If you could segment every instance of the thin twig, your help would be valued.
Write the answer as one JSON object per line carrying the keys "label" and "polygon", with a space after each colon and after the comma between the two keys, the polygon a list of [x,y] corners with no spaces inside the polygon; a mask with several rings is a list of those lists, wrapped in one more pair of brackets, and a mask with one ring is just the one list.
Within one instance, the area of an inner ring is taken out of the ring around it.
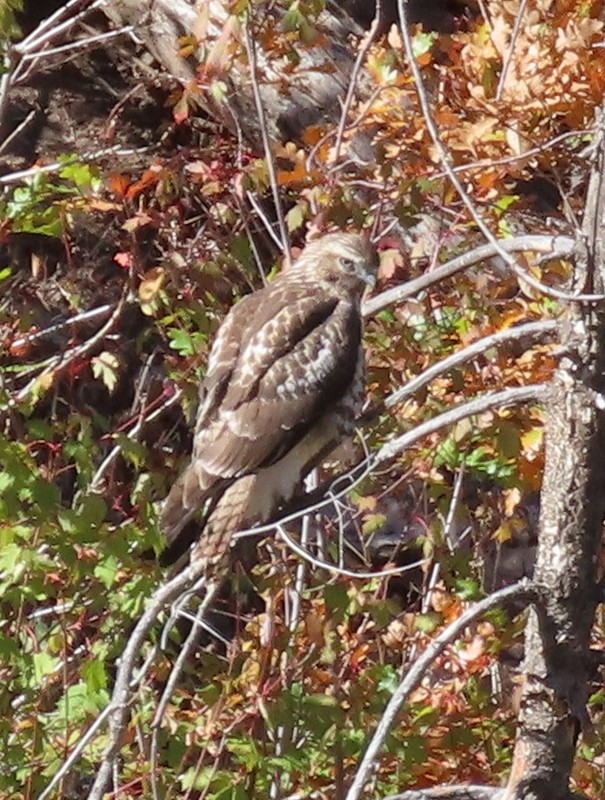
{"label": "thin twig", "polygon": [[[45,800],[78,760],[86,749],[89,743],[108,718],[112,710],[111,705],[108,705],[99,715],[80,739],[70,755],[53,776],[49,784],[37,800]],[[147,672],[153,658],[148,657],[143,664],[140,670],[132,678],[128,688],[132,691],[138,686]]]}
{"label": "thin twig", "polygon": [[[0,154],[18,137],[22,134],[29,124],[35,117],[37,112],[36,109],[32,109],[26,116],[11,132],[0,145]],[[0,110],[0,120],[2,117],[2,113]],[[0,95],[2,91],[0,87]]]}
{"label": "thin twig", "polygon": [[13,47],[21,55],[27,54],[40,45],[45,43],[71,27],[86,16],[96,8],[106,4],[109,0],[96,0],[86,8],[76,14],[65,21],[52,28],[53,24],[63,17],[66,13],[76,6],[81,4],[83,0],[69,0],[66,4],[40,23],[36,29],[23,40]]}
{"label": "thin twig", "polygon": [[[552,138],[521,153],[497,158],[484,159],[463,164],[451,166],[452,171],[457,174],[504,165],[514,164],[519,161],[525,161],[550,149],[556,145],[570,138],[578,138],[592,133],[591,129],[575,129],[577,130],[567,131]],[[443,171],[435,172],[431,172],[427,170],[426,174],[435,179],[447,176],[447,172]]]}
{"label": "thin twig", "polygon": [[[125,433],[125,437],[130,440],[136,440],[143,428],[179,401],[182,396],[182,390],[178,389],[167,400],[147,416],[140,415],[136,424],[129,430]],[[102,462],[95,473],[87,488],[87,492],[95,492],[100,488],[100,484],[106,471],[117,458],[122,451],[123,446],[119,443],[110,452]]]}
{"label": "thin twig", "polygon": [[376,0],[374,18],[363,43],[359,51],[353,67],[341,113],[334,148],[334,162],[338,163],[348,116],[355,92],[358,87],[358,79],[360,71],[367,54],[375,39],[378,32],[382,11],[381,0]]}
{"label": "thin twig", "polygon": [[79,740],[71,753],[58,770],[54,774],[49,784],[41,794],[37,800],[46,800],[51,794],[55,788],[69,772],[73,766],[79,759],[87,747],[89,743],[106,721],[111,711],[111,707],[107,706],[99,715]]}
{"label": "thin twig", "polygon": [[522,0],[516,16],[507,55],[504,61],[496,91],[495,100],[500,102],[509,69],[511,64],[518,36],[519,36],[521,25],[527,6],[528,0]]}
{"label": "thin twig", "polygon": [[250,70],[253,93],[263,144],[277,219],[280,231],[281,239],[280,245],[285,257],[286,267],[291,267],[292,258],[287,227],[281,199],[275,166],[268,132],[265,112],[259,85],[255,45],[250,28],[250,19],[247,15],[244,27],[245,41]]}
{"label": "thin twig", "polygon": [[198,594],[206,586],[207,582],[206,576],[202,575],[194,584],[190,585],[175,599],[170,608],[170,613],[164,625],[160,639],[160,648],[163,652],[167,649],[169,636],[173,626],[177,620],[184,613],[183,608],[193,596]]}
{"label": "thin twig", "polygon": [[414,80],[421,109],[431,138],[438,151],[446,174],[458,193],[464,205],[479,229],[516,276],[544,295],[564,301],[594,303],[601,302],[605,297],[601,294],[575,294],[558,290],[543,284],[520,266],[502,247],[482,218],[452,167],[450,154],[443,142],[433,116],[420,69],[413,52],[413,46],[409,30],[406,24],[406,11],[409,0],[397,0],[401,25],[401,32],[407,57]]}
{"label": "thin twig", "polygon": [[270,220],[257,199],[251,191],[246,191],[246,196],[252,207],[257,214],[264,226],[269,236],[281,251],[283,251],[283,247],[281,239],[276,233],[274,229],[274,225]]}
{"label": "thin twig", "polygon": [[143,154],[149,153],[152,148],[147,146],[143,146],[136,148],[126,148],[120,145],[113,146],[92,151],[85,152],[65,158],[64,160],[13,172],[0,177],[0,185],[8,185],[26,180],[29,178],[33,178],[42,173],[55,173],[72,164],[99,159],[108,156],[125,156]]}
{"label": "thin twig", "polygon": [[512,586],[504,588],[475,604],[442,631],[416,660],[391,698],[372,737],[357,771],[353,782],[346,796],[346,800],[359,800],[364,792],[364,788],[376,764],[376,759],[390,730],[393,726],[400,710],[412,691],[417,687],[438,656],[444,651],[467,626],[493,608],[513,599],[517,600],[522,598],[532,602],[537,602],[541,595],[529,581],[525,580]]}
{"label": "thin twig", "polygon": [[11,348],[19,348],[36,343],[40,340],[48,337],[82,322],[94,320],[98,317],[104,317],[111,313],[116,308],[116,304],[106,304],[80,313],[66,320],[52,325],[47,328],[19,337],[11,342]]}
{"label": "thin twig", "polygon": [[133,31],[133,25],[127,25],[120,28],[79,40],[78,40],[44,50],[38,53],[25,53],[22,58],[23,61],[44,58],[48,56],[81,49],[116,37],[125,33],[129,33]]}
{"label": "thin twig", "polygon": [[429,559],[426,558],[420,559],[415,562],[399,567],[391,568],[379,571],[367,571],[369,572],[350,570],[336,565],[330,562],[323,561],[312,556],[309,552],[294,541],[285,530],[282,524],[278,523],[273,526],[276,528],[278,535],[287,545],[291,550],[318,569],[323,569],[335,575],[360,579],[367,580],[386,577],[395,575],[399,575],[425,565]]}
{"label": "thin twig", "polygon": [[10,397],[5,405],[0,407],[0,413],[13,408],[28,397],[37,385],[46,377],[64,370],[77,359],[84,357],[109,333],[119,318],[126,303],[126,292],[119,301],[107,322],[91,337],[81,344],[53,357],[44,370],[35,377],[12,397]]}

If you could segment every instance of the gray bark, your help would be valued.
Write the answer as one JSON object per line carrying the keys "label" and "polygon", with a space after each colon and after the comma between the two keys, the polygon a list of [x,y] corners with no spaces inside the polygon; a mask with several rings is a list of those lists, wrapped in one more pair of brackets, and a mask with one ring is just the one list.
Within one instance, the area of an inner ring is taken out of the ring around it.
{"label": "gray bark", "polygon": [[[201,53],[185,57],[179,54],[181,37],[198,35],[201,26],[205,31],[200,46],[210,49],[224,31],[229,30],[229,39],[236,47],[228,71],[218,77],[230,86],[226,102],[216,102],[206,93],[202,96],[207,110],[235,133],[241,132],[249,142],[260,147],[261,139],[251,88],[252,78],[245,55],[244,38],[240,23],[229,16],[222,0],[135,0],[113,0],[102,10],[116,26],[133,25],[137,37],[169,73],[184,85],[195,82]],[[316,26],[318,34],[317,40],[295,47],[299,62],[288,62],[288,57],[276,58],[274,52],[269,59],[257,39],[258,81],[267,119],[268,133],[273,141],[296,140],[307,126],[335,122],[339,119],[342,99],[346,92],[355,60],[355,49],[349,39],[352,34],[362,36],[363,30],[341,9],[330,7],[319,15]],[[285,21],[277,8],[266,26],[281,29]],[[252,21],[255,27],[261,19]]]}
{"label": "gray bark", "polygon": [[[525,683],[512,774],[504,797],[528,800],[557,800],[570,797],[568,785],[577,739],[587,721],[586,701],[588,696],[589,642],[597,601],[597,558],[600,547],[605,506],[605,426],[604,401],[605,349],[605,310],[602,302],[597,305],[570,304],[566,312],[563,329],[563,356],[552,382],[547,417],[546,457],[535,580],[546,588],[546,606],[544,616],[531,615],[526,632]],[[595,160],[592,168],[582,232],[583,245],[576,261],[575,289],[602,292],[605,281],[602,247],[605,206],[603,125],[601,119]]]}

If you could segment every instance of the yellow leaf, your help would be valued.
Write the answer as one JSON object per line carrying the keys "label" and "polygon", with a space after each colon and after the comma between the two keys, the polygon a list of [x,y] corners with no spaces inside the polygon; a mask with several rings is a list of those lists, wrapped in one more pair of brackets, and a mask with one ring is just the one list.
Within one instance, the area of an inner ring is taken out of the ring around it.
{"label": "yellow leaf", "polygon": [[107,351],[104,351],[97,356],[91,359],[91,366],[94,377],[101,380],[111,394],[117,385],[119,361],[115,355]]}
{"label": "yellow leaf", "polygon": [[164,282],[165,274],[165,270],[161,267],[155,267],[145,273],[139,287],[139,298],[144,303],[150,303],[156,297]]}

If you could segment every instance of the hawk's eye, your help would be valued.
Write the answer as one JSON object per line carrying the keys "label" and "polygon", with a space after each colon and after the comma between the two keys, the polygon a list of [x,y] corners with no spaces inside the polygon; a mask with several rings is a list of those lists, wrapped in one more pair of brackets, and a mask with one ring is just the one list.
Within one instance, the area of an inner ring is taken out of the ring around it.
{"label": "hawk's eye", "polygon": [[353,270],[355,266],[355,262],[352,260],[344,257],[340,259],[340,263],[343,268],[349,270]]}

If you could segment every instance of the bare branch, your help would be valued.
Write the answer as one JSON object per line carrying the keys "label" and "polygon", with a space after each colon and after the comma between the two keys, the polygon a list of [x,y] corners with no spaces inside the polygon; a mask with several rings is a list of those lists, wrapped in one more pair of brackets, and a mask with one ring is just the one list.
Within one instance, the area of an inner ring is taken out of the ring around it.
{"label": "bare branch", "polygon": [[[524,161],[547,151],[563,141],[570,139],[576,139],[591,133],[590,129],[575,129],[558,135],[519,154],[494,158],[484,159],[459,165],[452,166],[451,168],[454,173],[461,173],[504,165],[513,164],[519,161]],[[433,178],[441,178],[447,176],[446,172],[426,172]]]}
{"label": "bare branch", "polygon": [[367,572],[350,570],[316,558],[311,555],[307,550],[296,543],[288,534],[281,523],[277,523],[272,526],[276,528],[278,535],[287,545],[291,550],[317,568],[323,569],[336,575],[360,579],[366,579],[381,578],[395,575],[399,575],[425,565],[429,559],[425,558],[404,566],[386,569],[379,571],[369,571]]}
{"label": "bare branch", "polygon": [[159,800],[160,795],[157,784],[158,735],[168,703],[169,703],[178,681],[184,667],[197,644],[203,628],[201,622],[210,604],[216,595],[219,587],[218,583],[212,582],[207,586],[205,596],[198,609],[190,631],[173,666],[159,702],[152,723],[152,735],[150,753],[152,793],[154,800]]}
{"label": "bare branch", "polygon": [[510,388],[500,391],[487,393],[466,403],[462,403],[443,413],[419,425],[382,446],[373,457],[373,464],[377,465],[392,458],[424,437],[442,428],[456,423],[465,418],[479,414],[500,407],[526,402],[545,402],[548,384],[532,384],[527,386]]}
{"label": "bare branch", "polygon": [[104,305],[79,313],[61,322],[51,325],[48,327],[20,337],[11,342],[11,347],[15,348],[19,348],[37,343],[41,340],[73,326],[79,323],[86,322],[109,315],[116,308],[115,304],[104,304]]}
{"label": "bare branch", "polygon": [[71,164],[88,161],[92,161],[109,156],[127,156],[148,153],[153,149],[147,146],[135,148],[126,148],[120,145],[110,146],[93,151],[84,152],[64,159],[64,160],[17,171],[0,176],[0,186],[8,185],[32,178],[41,173],[54,173],[58,172]]}
{"label": "bare branch", "polygon": [[553,259],[569,257],[574,253],[576,242],[571,237],[543,235],[529,235],[516,237],[512,239],[496,240],[492,243],[480,246],[461,255],[425,274],[400,286],[393,287],[368,300],[363,307],[364,316],[370,316],[385,308],[417,295],[431,286],[451,277],[473,265],[487,260],[504,252],[535,252],[544,254]]}
{"label": "bare branch", "polygon": [[87,800],[101,800],[106,791],[118,759],[123,732],[126,722],[131,696],[131,681],[145,638],[163,609],[199,578],[203,574],[206,565],[203,560],[193,563],[166,583],[161,584],[151,597],[148,605],[136,625],[127,643],[119,664],[111,700],[104,714],[108,712],[110,733],[109,740],[93,785]]}
{"label": "bare branch", "polygon": [[[476,356],[483,354],[491,348],[510,342],[515,342],[525,338],[532,339],[552,338],[559,327],[559,322],[555,320],[544,320],[511,327],[484,337],[434,364],[388,396],[384,402],[383,407],[388,409],[393,407],[412,395],[443,373],[470,360]],[[364,414],[364,421],[368,417]]]}
{"label": "bare branch", "polygon": [[455,639],[467,626],[490,610],[512,599],[523,599],[529,602],[536,602],[540,596],[536,588],[528,581],[523,581],[498,591],[477,603],[444,629],[418,658],[409,670],[389,702],[367,748],[345,800],[359,800],[362,796],[366,784],[376,764],[378,754],[403,705],[411,693],[419,684],[436,659]]}
{"label": "bare branch", "polygon": [[38,800],[47,800],[55,788],[69,772],[73,766],[79,759],[88,746],[90,742],[105,723],[111,711],[111,707],[107,706],[97,717],[93,723],[79,740],[77,744],[69,756],[55,773],[47,787],[40,795]]}

